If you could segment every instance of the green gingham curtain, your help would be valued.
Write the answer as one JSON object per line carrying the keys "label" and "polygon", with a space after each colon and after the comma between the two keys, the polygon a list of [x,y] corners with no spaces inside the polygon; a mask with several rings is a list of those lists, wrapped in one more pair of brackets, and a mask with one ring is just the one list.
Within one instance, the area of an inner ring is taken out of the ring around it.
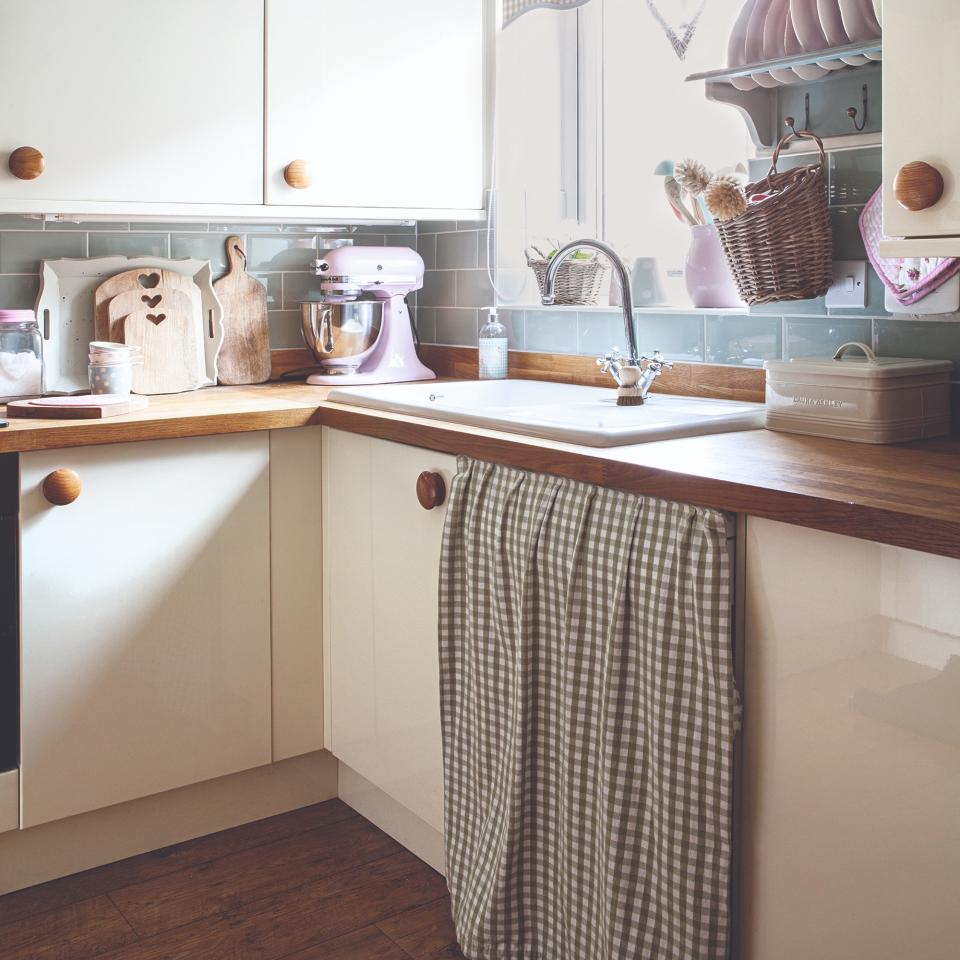
{"label": "green gingham curtain", "polygon": [[731,581],[725,517],[716,512],[461,458],[451,492],[443,539],[439,612],[447,873],[460,948],[474,960],[727,960],[733,742],[740,714],[732,664]]}

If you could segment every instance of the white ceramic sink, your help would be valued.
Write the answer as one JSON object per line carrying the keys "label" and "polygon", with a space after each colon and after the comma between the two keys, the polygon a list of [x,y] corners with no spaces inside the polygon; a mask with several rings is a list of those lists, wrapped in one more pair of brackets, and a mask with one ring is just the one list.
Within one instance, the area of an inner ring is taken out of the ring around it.
{"label": "white ceramic sink", "polygon": [[329,395],[329,401],[513,432],[554,440],[597,447],[610,447],[659,440],[760,428],[764,425],[764,404],[652,394],[642,406],[617,407],[615,389],[521,380],[416,383],[334,388]]}

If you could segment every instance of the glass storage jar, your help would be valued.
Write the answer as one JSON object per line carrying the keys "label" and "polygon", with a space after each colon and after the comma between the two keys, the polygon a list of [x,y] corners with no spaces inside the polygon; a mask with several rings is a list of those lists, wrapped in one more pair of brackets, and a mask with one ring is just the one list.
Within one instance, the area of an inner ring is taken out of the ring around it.
{"label": "glass storage jar", "polygon": [[0,398],[7,399],[41,395],[43,388],[42,363],[42,338],[33,310],[18,310],[0,309]]}

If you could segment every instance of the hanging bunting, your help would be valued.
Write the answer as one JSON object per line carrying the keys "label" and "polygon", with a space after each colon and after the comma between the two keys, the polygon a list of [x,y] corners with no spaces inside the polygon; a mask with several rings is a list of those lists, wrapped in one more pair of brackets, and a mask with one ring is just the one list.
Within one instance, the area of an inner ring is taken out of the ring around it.
{"label": "hanging bunting", "polygon": [[670,42],[679,59],[683,60],[693,37],[706,4],[706,0],[646,0],[648,8]]}
{"label": "hanging bunting", "polygon": [[503,0],[502,6],[503,22],[504,28],[523,14],[531,10],[539,8],[568,9],[582,5],[589,0]]}

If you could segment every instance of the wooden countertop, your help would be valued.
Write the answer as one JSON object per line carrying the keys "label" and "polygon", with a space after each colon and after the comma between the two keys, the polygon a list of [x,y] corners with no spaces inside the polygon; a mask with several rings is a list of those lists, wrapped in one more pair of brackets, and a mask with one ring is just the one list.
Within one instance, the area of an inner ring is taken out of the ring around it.
{"label": "wooden countertop", "polygon": [[22,452],[109,443],[242,432],[322,424],[448,453],[458,453],[633,491],[960,558],[960,437],[883,447],[795,436],[760,430],[656,442],[609,449],[590,448],[329,403],[326,388],[294,384],[271,384],[252,387],[219,387],[176,396],[152,398],[150,407],[138,413],[96,421],[13,420],[0,433],[0,452]]}

